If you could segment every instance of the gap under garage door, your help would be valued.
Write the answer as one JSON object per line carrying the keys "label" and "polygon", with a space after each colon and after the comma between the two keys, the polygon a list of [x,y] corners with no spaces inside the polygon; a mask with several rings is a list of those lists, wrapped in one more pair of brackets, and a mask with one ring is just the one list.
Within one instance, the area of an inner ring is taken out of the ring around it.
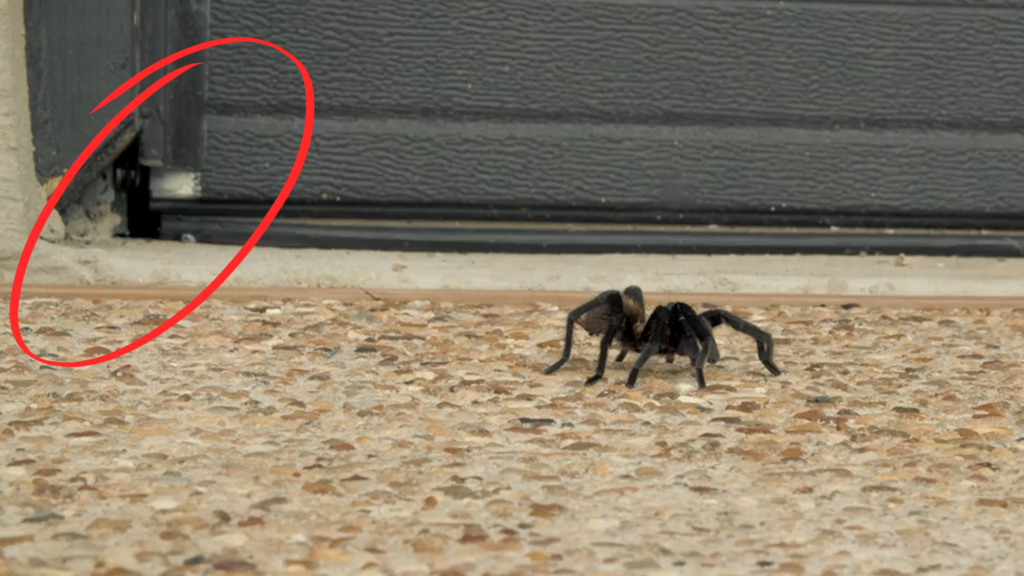
{"label": "gap under garage door", "polygon": [[[306,219],[278,216],[259,241],[262,246],[302,248],[351,249],[426,252],[436,251],[510,253],[561,253],[744,254],[899,255],[1024,257],[1024,234],[1011,232],[992,232],[889,230],[856,230],[704,227],[668,225],[554,224],[532,223]],[[260,218],[171,214],[162,214],[159,238],[231,245],[243,245],[259,225]]]}

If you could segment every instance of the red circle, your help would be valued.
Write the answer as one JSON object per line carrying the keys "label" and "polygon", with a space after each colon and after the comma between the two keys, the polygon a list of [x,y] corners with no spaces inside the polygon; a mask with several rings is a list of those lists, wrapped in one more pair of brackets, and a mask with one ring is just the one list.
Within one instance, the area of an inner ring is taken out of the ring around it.
{"label": "red circle", "polygon": [[97,134],[64,175],[37,220],[22,251],[12,288],[10,303],[10,322],[13,335],[22,351],[39,362],[54,366],[71,367],[90,366],[115,359],[148,343],[183,319],[213,294],[244,260],[277,215],[295,184],[308,154],[312,134],[315,100],[310,76],[301,62],[286,50],[270,42],[254,38],[236,37],[204,42],[170,55],[139,72],[106,97],[90,114],[118,97],[157,70],[183,57],[210,47],[238,42],[257,43],[273,47],[293,61],[301,73],[305,89],[306,107],[303,133],[297,156],[286,182],[274,203],[257,228],[240,250],[211,283],[203,291],[176,314],[137,340],[117,350],[96,358],[71,362],[59,362],[43,359],[29,350],[22,338],[18,321],[18,313],[22,286],[31,254],[46,222],[68,185],[88,158],[113,129],[147,99],[179,75],[202,63],[198,62],[176,69],[155,82],[131,101]]}

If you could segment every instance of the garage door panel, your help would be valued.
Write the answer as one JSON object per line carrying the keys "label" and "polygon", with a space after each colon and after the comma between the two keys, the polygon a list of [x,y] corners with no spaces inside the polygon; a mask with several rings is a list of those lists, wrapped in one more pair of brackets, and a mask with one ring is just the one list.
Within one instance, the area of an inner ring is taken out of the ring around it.
{"label": "garage door panel", "polygon": [[[1024,135],[982,136],[959,132],[828,130],[532,123],[415,121],[317,119],[309,158],[289,202],[443,204],[525,207],[584,207],[603,209],[905,215],[934,214],[1024,214]],[[209,143],[203,179],[203,198],[221,200],[272,201],[283,184],[296,153],[302,129],[301,118],[244,118],[214,115],[207,118]]]}
{"label": "garage door panel", "polygon": [[[211,14],[212,37],[250,35],[278,42],[299,57],[313,74],[320,115],[511,117],[521,119],[680,122],[726,122],[756,124],[879,126],[1018,127],[1024,117],[1018,98],[1024,91],[1020,62],[1024,61],[1024,11],[1013,8],[949,5],[736,2],[565,0],[406,0],[277,2],[272,0],[218,0]],[[299,114],[302,109],[302,92],[292,63],[270,50],[244,45],[211,50],[209,106],[217,113]]]}

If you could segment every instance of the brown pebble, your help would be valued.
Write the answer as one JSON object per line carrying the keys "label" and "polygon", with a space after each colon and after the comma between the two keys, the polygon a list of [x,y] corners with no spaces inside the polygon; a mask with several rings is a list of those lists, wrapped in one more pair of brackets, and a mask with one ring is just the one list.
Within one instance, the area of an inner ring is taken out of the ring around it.
{"label": "brown pebble", "polygon": [[100,356],[108,354],[112,351],[107,348],[100,346],[92,346],[85,349],[84,354],[91,357],[94,356]]}
{"label": "brown pebble", "polygon": [[476,543],[485,541],[489,539],[489,536],[485,530],[478,524],[469,524],[464,527],[464,531],[462,536],[459,540],[460,543],[465,544]]}
{"label": "brown pebble", "polygon": [[426,431],[430,434],[434,436],[447,437],[451,435],[450,431],[443,427],[434,424],[426,425]]}
{"label": "brown pebble", "polygon": [[477,499],[480,497],[477,492],[466,486],[462,485],[451,485],[438,488],[436,490],[443,493],[450,498],[457,500],[464,499]]}
{"label": "brown pebble", "polygon": [[804,574],[805,570],[804,566],[802,564],[795,562],[782,562],[778,565],[777,572],[781,573],[790,574],[795,574],[799,575]]}
{"label": "brown pebble", "polygon": [[819,410],[809,410],[794,415],[794,419],[795,418],[806,420],[814,422],[819,422],[824,420],[828,417],[823,411]]}
{"label": "brown pebble", "polygon": [[38,419],[24,420],[13,420],[8,423],[11,429],[25,431],[37,426],[45,424],[47,419],[45,418],[36,418]]}
{"label": "brown pebble", "polygon": [[863,487],[862,486],[861,491],[866,493],[877,492],[896,492],[899,490],[895,487],[884,485],[867,485]]}
{"label": "brown pebble", "polygon": [[112,530],[119,533],[125,532],[132,524],[132,520],[121,518],[98,518],[86,526],[85,531],[89,532],[101,530]]}
{"label": "brown pebble", "polygon": [[[261,501],[253,505],[252,508],[267,510],[272,506],[287,503],[288,499],[284,497],[273,497]],[[231,517],[221,511],[215,511],[214,513],[220,512],[226,517],[230,520]]]}
{"label": "brown pebble", "polygon": [[982,436],[993,438],[1000,437],[1009,437],[1013,436],[1013,430],[1008,427],[980,427],[974,429],[975,432]]}
{"label": "brown pebble", "polygon": [[972,410],[1001,415],[1011,407],[1009,402],[1003,401],[998,401],[972,407]]}
{"label": "brown pebble", "polygon": [[100,576],[142,576],[141,573],[119,566],[115,566],[104,571],[100,573],[99,572]]}
{"label": "brown pebble", "polygon": [[352,451],[356,448],[350,443],[335,439],[331,440],[324,441],[324,443],[329,449],[339,451]]}
{"label": "brown pebble", "polygon": [[23,535],[0,538],[0,550],[1,550],[7,547],[21,544],[34,542],[34,535],[29,534]]}
{"label": "brown pebble", "polygon": [[562,448],[563,450],[580,451],[595,449],[600,448],[603,445],[593,442],[579,441],[568,445]]}
{"label": "brown pebble", "polygon": [[733,410],[742,412],[747,413],[751,413],[761,409],[761,405],[755,402],[751,401],[744,401],[737,404],[732,404],[727,406],[725,410]]}
{"label": "brown pebble", "polygon": [[548,554],[539,551],[535,551],[527,554],[527,558],[532,562],[538,563],[542,563],[547,562],[550,558]]}
{"label": "brown pebble", "polygon": [[160,539],[166,541],[185,540],[189,539],[187,535],[178,530],[165,530],[160,533],[159,536]]}
{"label": "brown pebble", "polygon": [[716,417],[709,420],[712,422],[717,422],[732,425],[737,425],[742,424],[743,420],[739,417]]}
{"label": "brown pebble", "polygon": [[664,474],[660,469],[650,466],[641,466],[634,470],[633,475],[638,478],[655,478],[663,476]]}
{"label": "brown pebble", "polygon": [[336,494],[337,492],[335,488],[327,481],[317,481],[315,482],[307,482],[302,485],[302,490],[314,494]]}
{"label": "brown pebble", "polygon": [[546,518],[550,518],[562,514],[566,509],[565,507],[559,504],[532,504],[530,516]]}
{"label": "brown pebble", "polygon": [[792,447],[786,449],[781,452],[781,456],[784,458],[802,458],[805,456],[805,452],[801,448],[797,447]]}
{"label": "brown pebble", "polygon": [[414,552],[422,554],[425,553],[444,553],[448,547],[448,541],[443,537],[439,535],[428,535],[422,537],[416,538],[407,542]]}
{"label": "brown pebble", "polygon": [[481,542],[476,544],[481,550],[495,552],[516,552],[522,550],[522,545],[518,539],[513,537],[508,537],[496,542],[490,541]]}
{"label": "brown pebble", "polygon": [[228,560],[219,560],[212,563],[211,565],[214,570],[219,570],[229,572],[243,572],[254,571],[258,568],[256,565],[250,562],[238,559],[230,559]]}

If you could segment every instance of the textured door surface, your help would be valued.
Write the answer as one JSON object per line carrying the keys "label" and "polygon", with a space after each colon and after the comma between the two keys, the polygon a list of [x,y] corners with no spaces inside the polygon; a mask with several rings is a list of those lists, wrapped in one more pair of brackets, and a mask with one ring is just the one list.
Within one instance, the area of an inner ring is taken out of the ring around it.
{"label": "textured door surface", "polygon": [[[310,156],[289,205],[305,202],[350,206],[380,205],[459,210],[467,207],[629,212],[788,215],[970,217],[997,219],[1024,216],[1024,136],[1020,135],[1024,13],[1012,2],[847,3],[564,0],[304,0],[219,0],[211,6],[210,37],[254,36],[277,42],[300,58],[313,76],[318,116]],[[303,95],[298,72],[288,60],[270,48],[234,44],[208,53],[207,150],[202,196],[206,200],[268,203],[277,194],[293,161],[301,132]]]}

